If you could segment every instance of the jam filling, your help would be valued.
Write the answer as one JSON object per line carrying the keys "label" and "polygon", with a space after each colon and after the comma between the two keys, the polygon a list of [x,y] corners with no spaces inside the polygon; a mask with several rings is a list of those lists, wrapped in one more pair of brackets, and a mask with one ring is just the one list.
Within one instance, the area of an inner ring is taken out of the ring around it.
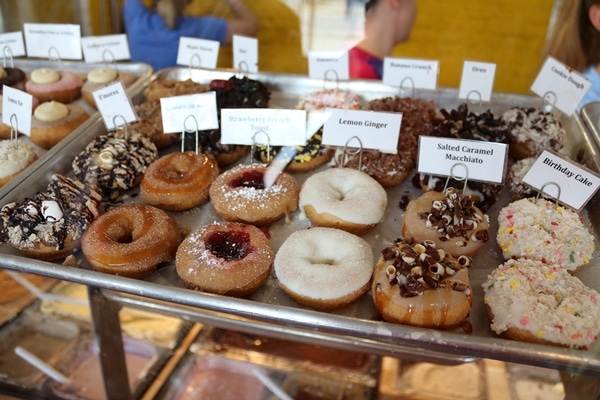
{"label": "jam filling", "polygon": [[251,252],[252,248],[250,241],[250,237],[249,233],[241,231],[219,231],[210,235],[210,236],[206,241],[206,248],[215,256],[228,261],[240,260],[246,257]]}
{"label": "jam filling", "polygon": [[265,189],[264,178],[264,173],[261,171],[253,170],[244,172],[235,178],[229,183],[232,188],[245,187],[251,187],[256,189],[261,190]]}

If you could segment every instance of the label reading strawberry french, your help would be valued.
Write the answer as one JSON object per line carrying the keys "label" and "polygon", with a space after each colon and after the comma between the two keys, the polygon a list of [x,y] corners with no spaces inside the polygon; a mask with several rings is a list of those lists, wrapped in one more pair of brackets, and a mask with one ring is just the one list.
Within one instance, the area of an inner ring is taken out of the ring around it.
{"label": "label reading strawberry french", "polygon": [[306,144],[306,126],[307,116],[305,110],[269,109],[221,109],[221,143],[242,145],[267,144],[277,146],[300,146]]}
{"label": "label reading strawberry french", "polygon": [[2,123],[7,125],[16,131],[29,136],[31,132],[32,106],[33,102],[33,96],[20,90],[4,85],[2,89]]}

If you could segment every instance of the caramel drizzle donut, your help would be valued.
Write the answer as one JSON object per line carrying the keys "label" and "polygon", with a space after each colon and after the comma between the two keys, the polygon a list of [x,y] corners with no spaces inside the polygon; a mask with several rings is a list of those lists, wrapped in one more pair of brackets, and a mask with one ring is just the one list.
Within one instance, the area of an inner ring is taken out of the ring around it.
{"label": "caramel drizzle donut", "polygon": [[372,290],[376,307],[385,321],[431,328],[451,328],[460,325],[469,314],[472,301],[472,290],[468,276],[468,268],[471,264],[471,258],[463,255],[455,258],[438,248],[433,241],[414,242],[397,239],[393,246],[382,249],[373,279]]}
{"label": "caramel drizzle donut", "polygon": [[100,194],[78,181],[60,175],[55,174],[46,190],[20,202],[7,204],[0,209],[0,241],[8,243],[27,256],[50,261],[62,259],[73,252],[78,247],[84,231],[93,220],[98,217],[101,198]]}
{"label": "caramel drizzle donut", "polygon": [[139,183],[147,167],[157,158],[158,154],[156,147],[150,140],[141,134],[129,134],[126,139],[123,135],[112,132],[96,137],[73,161],[72,166],[76,177],[83,182],[98,187],[104,198],[115,200],[122,192],[132,188]]}
{"label": "caramel drizzle donut", "polygon": [[137,278],[143,278],[154,272],[160,263],[173,260],[180,242],[180,234],[178,226],[174,219],[165,212],[155,207],[136,204],[127,204],[112,208],[90,224],[83,236],[81,242],[81,249],[86,259],[94,270],[111,274]]}

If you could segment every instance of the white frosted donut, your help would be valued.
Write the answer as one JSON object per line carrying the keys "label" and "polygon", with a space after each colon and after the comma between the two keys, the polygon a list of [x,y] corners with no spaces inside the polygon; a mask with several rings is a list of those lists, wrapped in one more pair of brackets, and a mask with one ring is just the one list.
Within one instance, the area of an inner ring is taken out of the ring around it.
{"label": "white frosted donut", "polygon": [[511,203],[502,209],[498,216],[499,227],[496,238],[505,259],[524,257],[530,259],[558,265],[572,273],[590,262],[595,248],[594,236],[584,224],[580,216],[575,211],[542,198],[526,198]]}
{"label": "white frosted donut", "polygon": [[275,257],[274,270],[281,288],[291,297],[300,304],[319,310],[329,310],[338,308],[349,304],[367,291],[374,268],[374,259],[371,247],[365,240],[357,236],[338,229],[317,227],[292,233],[280,247]]}
{"label": "white frosted donut", "polygon": [[373,178],[364,172],[348,168],[330,168],[309,177],[302,186],[299,197],[299,205],[314,225],[342,229],[358,235],[364,233],[383,220],[387,204],[387,194],[384,188]]}
{"label": "white frosted donut", "polygon": [[2,186],[32,163],[38,158],[34,146],[26,142],[20,140],[16,142],[13,140],[2,140],[0,143],[0,186]]}
{"label": "white frosted donut", "polygon": [[537,343],[552,344],[575,348],[587,348],[596,341],[600,332],[600,293],[586,286],[577,278],[572,276],[560,266],[526,259],[509,260],[492,271],[482,286],[484,291],[484,301],[487,307],[491,322],[490,328],[496,333],[510,339]]}

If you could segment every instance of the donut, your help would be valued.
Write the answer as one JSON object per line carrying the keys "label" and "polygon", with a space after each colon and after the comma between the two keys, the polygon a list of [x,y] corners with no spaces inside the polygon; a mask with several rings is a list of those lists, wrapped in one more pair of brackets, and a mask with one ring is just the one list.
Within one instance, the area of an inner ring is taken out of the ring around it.
{"label": "donut", "polygon": [[26,75],[24,71],[20,69],[11,67],[0,68],[0,93],[2,93],[3,86],[7,86],[24,91],[25,89]]}
{"label": "donut", "polygon": [[13,202],[3,206],[0,210],[0,242],[7,243],[11,245],[25,256],[41,260],[52,261],[60,260],[73,253],[79,246],[83,233],[91,222],[97,218],[100,213],[101,196],[98,192],[78,181],[55,173],[45,191],[36,194],[19,202]]}
{"label": "donut", "polygon": [[53,100],[41,104],[35,108],[31,124],[30,140],[38,146],[44,149],[50,149],[70,134],[81,125],[89,118],[89,114],[80,106],[72,104],[64,104]]}
{"label": "donut", "polygon": [[[0,268],[0,304],[4,305],[20,299],[30,293],[29,290],[16,281],[4,270]],[[36,286],[47,281],[49,279],[43,276],[26,273],[18,273],[24,278],[32,284]]]}
{"label": "donut", "polygon": [[507,339],[535,343],[547,344],[565,347],[586,349],[597,340],[600,330],[600,294],[595,290],[588,287],[577,278],[571,275],[560,265],[522,258],[508,260],[493,270],[483,283],[484,299],[490,321],[490,328],[497,334]]}
{"label": "donut", "polygon": [[392,246],[382,249],[374,273],[372,285],[372,293],[376,308],[385,321],[427,328],[448,329],[459,326],[469,315],[472,304],[472,289],[467,268],[471,265],[471,258],[463,255],[456,258],[436,246],[433,241],[413,242],[398,238]]}
{"label": "donut", "polygon": [[138,185],[141,180],[146,169],[159,156],[155,145],[147,138],[140,134],[130,134],[126,136],[117,132],[111,132],[99,136],[87,145],[85,149],[74,158],[72,165],[75,176],[81,181],[98,188],[104,199],[116,200],[121,193]]}
{"label": "donut", "polygon": [[215,91],[217,100],[217,109],[219,113],[222,108],[268,108],[271,95],[270,91],[262,82],[244,76],[238,79],[235,75],[226,80],[219,79],[212,80],[209,84],[209,90]]}
{"label": "donut", "polygon": [[475,206],[470,198],[463,196],[455,188],[449,187],[445,193],[433,191],[426,192],[416,199],[410,201],[403,216],[402,223],[402,234],[405,239],[417,242],[432,241],[437,245],[435,246],[456,258],[462,255],[474,256],[489,239],[489,223],[488,216]]}
{"label": "donut", "polygon": [[517,159],[536,156],[544,150],[549,150],[558,151],[563,147],[565,131],[561,123],[552,113],[533,108],[513,107],[502,114],[502,118],[510,127],[510,140],[509,151],[512,156]]}
{"label": "donut", "polygon": [[83,97],[86,102],[93,107],[96,107],[96,102],[93,95],[94,91],[115,82],[120,80],[125,88],[126,88],[135,82],[136,78],[133,74],[122,71],[117,71],[111,68],[103,67],[91,70],[88,74],[85,81],[82,86],[81,91]]}
{"label": "donut", "polygon": [[0,187],[2,187],[35,161],[38,159],[34,146],[22,140],[9,139],[0,141]]}
{"label": "donut", "polygon": [[250,223],[256,225],[267,225],[286,215],[286,221],[290,213],[297,210],[300,186],[295,178],[282,171],[270,187],[265,187],[264,178],[267,166],[256,164],[242,164],[224,172],[216,178],[210,188],[209,193],[212,205],[216,213],[222,218],[229,221]]}
{"label": "donut", "polygon": [[304,230],[294,231],[282,244],[276,254],[274,264],[274,270],[280,288],[299,304],[318,310],[326,311],[336,309],[350,304],[364,294],[368,290],[374,267],[374,259],[371,246],[360,237],[339,229],[322,227],[317,227]]}
{"label": "donut", "polygon": [[176,272],[188,288],[217,294],[244,297],[249,295],[258,289],[270,277],[274,254],[268,238],[260,229],[252,225],[234,222],[223,222],[210,224],[188,235],[178,248],[176,256]]}
{"label": "donut", "polygon": [[34,69],[30,75],[30,79],[25,82],[25,91],[30,94],[39,99],[40,103],[54,100],[61,103],[68,104],[81,97],[81,89],[83,85],[83,79],[77,75],[69,71],[58,71],[48,68]]}
{"label": "donut", "polygon": [[541,198],[525,198],[511,203],[500,210],[498,217],[499,226],[496,237],[499,246],[505,259],[516,258],[525,258],[558,265],[572,273],[577,271],[591,260],[595,246],[594,236],[585,225],[581,217],[574,211],[549,200]]}
{"label": "donut", "polygon": [[179,228],[174,219],[165,212],[155,207],[130,203],[117,206],[110,209],[91,223],[84,233],[81,242],[81,249],[85,258],[94,270],[110,274],[136,278],[142,278],[151,275],[161,263],[174,260],[180,238]]}
{"label": "donut", "polygon": [[315,226],[328,227],[341,229],[357,235],[364,234],[384,219],[385,212],[387,205],[387,192],[376,180],[364,172],[347,168],[330,168],[312,175],[302,184],[299,196],[299,206]]}
{"label": "donut", "polygon": [[168,79],[156,78],[150,82],[143,92],[144,96],[147,101],[153,101],[160,100],[160,98],[175,96],[195,94],[207,92],[210,89],[208,85],[190,80],[192,79],[182,80]]}
{"label": "donut", "polygon": [[164,133],[162,122],[162,113],[160,100],[154,100],[152,101],[147,101],[135,106],[135,110],[138,117],[138,121],[128,125],[128,131],[132,133],[140,133],[148,137],[156,146],[158,150],[163,149],[173,144],[177,139],[178,135]]}
{"label": "donut", "polygon": [[161,157],[149,165],[145,172],[140,185],[140,197],[143,202],[165,210],[182,211],[190,209],[203,203],[208,200],[210,186],[219,173],[217,162],[213,157],[205,154],[192,152],[176,152]]}
{"label": "donut", "polygon": [[538,157],[526,157],[511,164],[508,170],[506,180],[506,184],[514,201],[525,198],[536,196],[536,190],[530,186],[523,182],[523,178],[535,162]]}
{"label": "donut", "polygon": [[242,145],[222,144],[221,141],[221,128],[203,131],[198,136],[198,146],[196,146],[196,132],[188,132],[184,133],[185,141],[184,146],[184,150],[189,151],[196,151],[211,155],[216,159],[219,166],[222,167],[228,166],[238,161],[249,152],[251,146]]}
{"label": "donut", "polygon": [[335,88],[337,89],[327,89],[302,95],[295,107],[297,109],[309,111],[322,110],[329,108],[349,109],[358,110],[362,108],[360,97],[352,91],[343,90]]}

